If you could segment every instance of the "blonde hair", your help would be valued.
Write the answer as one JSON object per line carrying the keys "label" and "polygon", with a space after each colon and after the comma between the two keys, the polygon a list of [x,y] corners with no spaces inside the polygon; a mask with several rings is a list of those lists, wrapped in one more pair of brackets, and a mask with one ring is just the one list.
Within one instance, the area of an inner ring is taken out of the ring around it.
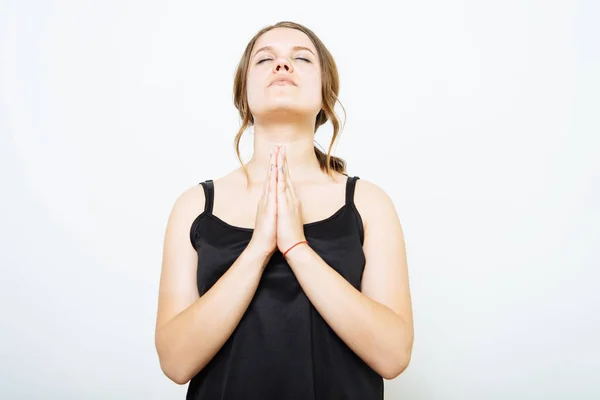
{"label": "blonde hair", "polygon": [[[331,54],[319,38],[308,28],[299,24],[288,21],[282,21],[264,28],[257,32],[249,42],[238,64],[235,76],[233,90],[234,104],[239,112],[242,122],[239,130],[234,139],[234,145],[237,157],[241,164],[248,180],[248,174],[245,166],[240,156],[239,145],[242,135],[247,128],[254,123],[253,117],[249,109],[247,98],[247,87],[246,82],[251,53],[256,42],[261,35],[277,27],[296,29],[306,34],[310,39],[315,47],[319,57],[322,77],[322,108],[317,115],[314,129],[315,131],[330,119],[333,127],[333,133],[327,154],[321,151],[315,145],[314,150],[322,170],[331,177],[331,171],[346,173],[346,161],[330,154],[334,143],[340,132],[340,121],[334,111],[334,105],[338,102],[339,86],[339,76],[335,62]],[[341,104],[345,116],[345,110]]]}

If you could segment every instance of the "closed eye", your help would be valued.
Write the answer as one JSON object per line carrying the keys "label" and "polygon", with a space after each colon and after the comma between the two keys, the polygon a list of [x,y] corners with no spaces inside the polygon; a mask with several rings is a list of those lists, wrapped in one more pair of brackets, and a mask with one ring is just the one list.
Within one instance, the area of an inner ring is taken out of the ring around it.
{"label": "closed eye", "polygon": [[[311,63],[311,61],[305,58],[301,57],[297,57],[296,59],[305,61],[306,62]],[[273,59],[263,59],[259,61],[258,60],[257,65],[263,63],[264,61],[268,61]]]}

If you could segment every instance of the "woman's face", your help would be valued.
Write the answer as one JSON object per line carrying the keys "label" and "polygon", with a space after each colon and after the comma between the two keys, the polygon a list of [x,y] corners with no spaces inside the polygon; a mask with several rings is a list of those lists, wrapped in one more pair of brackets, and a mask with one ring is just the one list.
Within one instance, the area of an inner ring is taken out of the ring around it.
{"label": "woman's face", "polygon": [[[320,62],[315,48],[308,36],[299,30],[287,28],[275,28],[265,33],[257,40],[251,53],[247,76],[247,93],[250,110],[255,120],[265,116],[282,115],[304,115],[311,118],[315,118],[322,106],[321,75]],[[276,82],[276,79],[287,78],[293,82]]]}

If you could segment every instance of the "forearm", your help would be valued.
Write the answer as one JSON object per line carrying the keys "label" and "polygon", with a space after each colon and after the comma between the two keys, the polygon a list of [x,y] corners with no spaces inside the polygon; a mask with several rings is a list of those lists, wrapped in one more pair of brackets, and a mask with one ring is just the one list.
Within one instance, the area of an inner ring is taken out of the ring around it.
{"label": "forearm", "polygon": [[389,308],[364,295],[332,268],[308,245],[300,245],[290,251],[286,256],[288,262],[306,295],[319,313],[336,334],[365,362],[385,379],[393,379],[407,367],[410,357],[411,338],[408,324],[397,314]]}
{"label": "forearm", "polygon": [[171,379],[180,384],[186,383],[210,361],[231,335],[240,321],[255,293],[262,274],[270,256],[249,245],[227,271],[209,290],[190,306],[176,316],[156,333],[156,346],[162,370]]}

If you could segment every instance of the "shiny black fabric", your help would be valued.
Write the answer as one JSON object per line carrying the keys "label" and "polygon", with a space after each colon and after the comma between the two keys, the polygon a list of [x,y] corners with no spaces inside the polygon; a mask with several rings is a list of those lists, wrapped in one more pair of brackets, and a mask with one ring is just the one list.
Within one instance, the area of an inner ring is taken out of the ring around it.
{"label": "shiny black fabric", "polygon": [[[186,400],[192,400],[365,400],[383,399],[383,379],[354,353],[325,322],[306,296],[281,252],[276,251],[269,261],[252,301],[234,332],[215,356],[189,383]],[[362,245],[364,238],[362,219],[353,202],[355,183],[359,177],[347,178],[345,204],[328,218],[304,225],[305,236],[310,246],[330,266],[359,290],[365,261]],[[214,188],[212,179],[202,183],[207,198],[205,210],[193,221],[190,232],[190,240],[198,254],[197,283],[200,296],[208,291],[239,256],[251,239],[253,229],[230,225],[213,214]]]}

